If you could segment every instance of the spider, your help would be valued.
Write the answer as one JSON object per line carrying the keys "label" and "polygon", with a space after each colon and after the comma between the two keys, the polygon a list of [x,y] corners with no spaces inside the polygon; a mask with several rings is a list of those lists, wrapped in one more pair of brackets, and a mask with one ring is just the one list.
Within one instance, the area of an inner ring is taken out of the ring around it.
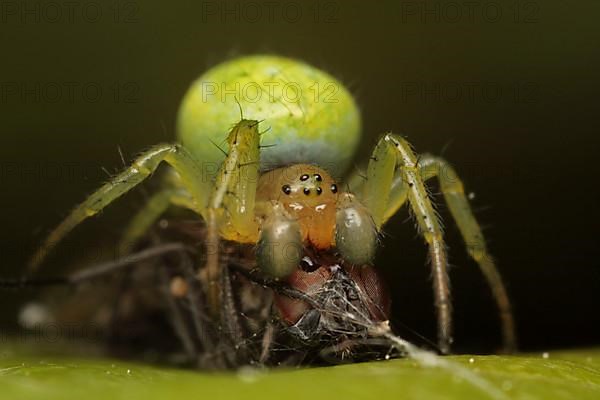
{"label": "spider", "polygon": [[[449,353],[452,341],[452,319],[447,254],[441,223],[428,193],[426,181],[436,177],[452,217],[461,233],[470,256],[476,261],[490,286],[500,312],[504,345],[510,351],[516,344],[511,306],[504,286],[456,173],[444,159],[426,154],[417,155],[405,138],[388,132],[379,138],[364,173],[356,172],[341,180],[358,146],[361,133],[361,117],[353,97],[339,81],[323,71],[299,61],[272,55],[257,55],[233,59],[213,67],[194,82],[184,98],[178,114],[178,143],[157,145],[139,155],[132,164],[79,204],[48,236],[30,261],[30,272],[35,270],[54,246],[85,219],[90,218],[153,174],[162,162],[170,166],[161,177],[161,188],[141,207],[125,228],[119,249],[126,256],[170,207],[186,208],[203,222],[202,244],[197,250],[203,257],[182,256],[186,278],[182,296],[194,293],[205,302],[203,320],[212,319],[225,327],[237,318],[231,292],[248,289],[249,285],[232,285],[232,273],[275,290],[271,306],[298,339],[308,340],[320,335],[352,337],[352,329],[340,314],[329,319],[314,311],[345,308],[352,316],[361,313],[371,321],[386,321],[389,302],[373,264],[383,225],[406,204],[412,212],[421,235],[429,250],[438,327],[438,345],[441,353]],[[219,333],[213,333],[206,347],[219,340]]]}

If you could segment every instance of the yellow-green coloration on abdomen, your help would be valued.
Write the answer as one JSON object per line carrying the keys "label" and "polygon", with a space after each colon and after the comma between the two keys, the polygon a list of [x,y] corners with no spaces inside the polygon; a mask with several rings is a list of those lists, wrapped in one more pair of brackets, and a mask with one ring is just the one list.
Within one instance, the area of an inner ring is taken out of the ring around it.
{"label": "yellow-green coloration on abdomen", "polygon": [[224,158],[224,154],[216,148],[215,144],[227,151],[226,137],[232,126],[240,120],[240,106],[244,118],[261,121],[261,128],[270,130],[261,137],[261,170],[266,170],[297,163],[317,164],[336,176],[342,174],[349,166],[359,142],[361,131],[360,113],[352,96],[340,82],[330,75],[316,68],[297,60],[272,55],[259,55],[237,58],[220,64],[209,70],[193,83],[184,98],[178,113],[177,129],[179,140],[206,168],[206,172],[210,173],[212,163],[214,173]]}

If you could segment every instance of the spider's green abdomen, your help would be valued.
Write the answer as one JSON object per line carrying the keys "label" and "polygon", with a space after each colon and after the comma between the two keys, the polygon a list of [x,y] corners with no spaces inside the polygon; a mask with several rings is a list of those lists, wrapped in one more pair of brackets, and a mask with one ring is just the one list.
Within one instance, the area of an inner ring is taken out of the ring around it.
{"label": "spider's green abdomen", "polygon": [[261,139],[261,169],[266,170],[297,163],[317,164],[337,176],[345,171],[352,159],[360,139],[361,124],[360,113],[352,96],[340,82],[325,72],[299,61],[278,56],[260,55],[237,58],[218,65],[209,70],[193,83],[184,98],[178,113],[178,137],[185,147],[191,151],[200,162],[220,165],[224,157],[223,153],[216,148],[216,144],[227,150],[224,141],[232,125],[240,120],[240,105],[245,119],[260,120],[262,130],[270,129]]}

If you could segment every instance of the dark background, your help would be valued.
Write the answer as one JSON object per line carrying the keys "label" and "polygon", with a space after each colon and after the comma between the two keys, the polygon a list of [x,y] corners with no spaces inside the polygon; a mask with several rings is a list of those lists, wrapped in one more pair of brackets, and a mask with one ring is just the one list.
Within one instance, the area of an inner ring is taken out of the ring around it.
{"label": "dark background", "polygon": [[[364,117],[364,138],[359,157],[367,158],[378,135],[389,130],[406,135],[418,151],[441,153],[452,162],[475,197],[472,201],[514,300],[523,350],[600,345],[599,289],[597,182],[600,43],[598,23],[600,4],[596,1],[485,1],[470,9],[467,2],[295,1],[282,3],[230,1],[158,1],[53,3],[26,0],[1,2],[0,27],[0,135],[0,275],[18,276],[26,259],[48,230],[107,177],[102,168],[112,172],[122,167],[118,146],[128,159],[153,143],[173,140],[176,109],[189,83],[209,66],[236,55],[269,52],[300,58],[332,73],[346,83],[356,96]],[[425,249],[403,211],[386,228],[388,237],[376,263],[387,274],[394,296],[395,321],[430,339],[435,339],[435,321]],[[467,259],[461,240],[443,205],[439,205],[446,224],[452,265],[457,349],[493,351],[499,340],[495,309],[488,290],[474,263]],[[46,269],[51,272],[117,236],[126,219],[143,198],[136,192],[78,230],[67,249],[59,250]],[[2,292],[2,326],[13,326],[18,305],[33,293]]]}

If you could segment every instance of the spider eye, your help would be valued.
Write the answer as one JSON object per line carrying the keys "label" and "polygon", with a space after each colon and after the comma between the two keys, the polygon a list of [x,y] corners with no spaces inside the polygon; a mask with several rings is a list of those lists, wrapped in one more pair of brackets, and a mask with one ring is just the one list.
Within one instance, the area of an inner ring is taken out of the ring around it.
{"label": "spider eye", "polygon": [[290,186],[288,185],[283,185],[282,188],[283,193],[286,193],[284,194],[289,195],[291,192],[292,191]]}
{"label": "spider eye", "polygon": [[322,188],[321,187],[317,187],[316,190],[316,191],[319,196],[322,192]]}
{"label": "spider eye", "polygon": [[309,179],[309,175],[308,174],[305,174],[301,175],[300,179],[301,181],[305,181]]}
{"label": "spider eye", "polygon": [[309,195],[310,193],[310,189],[308,188],[304,188],[303,192],[305,195]]}
{"label": "spider eye", "polygon": [[315,174],[314,176],[317,182],[318,180],[319,182],[322,181],[322,178],[320,174]]}
{"label": "spider eye", "polygon": [[337,186],[336,184],[332,184],[331,187],[332,194],[333,193],[337,193],[338,189],[337,190]]}

